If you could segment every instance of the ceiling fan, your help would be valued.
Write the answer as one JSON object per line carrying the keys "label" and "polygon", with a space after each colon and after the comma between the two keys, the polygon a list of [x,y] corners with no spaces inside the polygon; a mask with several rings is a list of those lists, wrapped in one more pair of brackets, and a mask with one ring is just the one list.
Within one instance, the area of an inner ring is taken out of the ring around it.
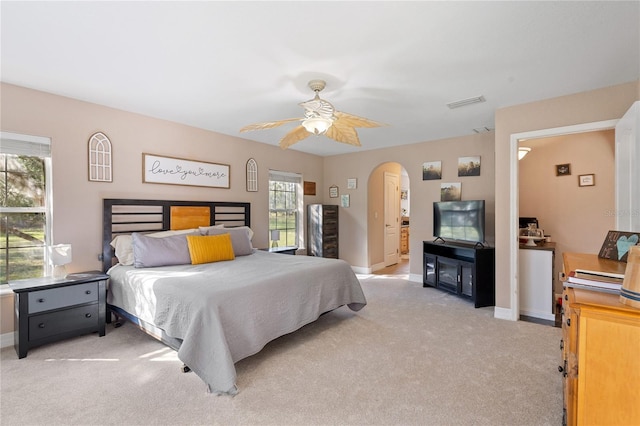
{"label": "ceiling fan", "polygon": [[307,84],[315,93],[315,98],[298,104],[304,108],[304,118],[294,118],[276,121],[251,124],[243,127],[239,132],[268,129],[277,127],[290,122],[301,121],[301,124],[286,134],[279,142],[280,147],[284,149],[306,138],[311,134],[324,135],[336,141],[356,146],[361,146],[355,127],[370,128],[384,126],[386,125],[371,120],[335,110],[332,104],[320,98],[318,93],[325,88],[326,82],[322,80],[312,80]]}

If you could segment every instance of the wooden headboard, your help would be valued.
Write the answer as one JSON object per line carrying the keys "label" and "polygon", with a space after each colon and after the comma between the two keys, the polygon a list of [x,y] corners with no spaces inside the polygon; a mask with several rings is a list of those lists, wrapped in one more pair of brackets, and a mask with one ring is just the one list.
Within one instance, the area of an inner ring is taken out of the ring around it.
{"label": "wooden headboard", "polygon": [[197,224],[198,218],[190,217],[194,213],[209,211],[209,225],[223,224],[230,227],[239,226],[250,226],[250,203],[244,202],[215,202],[193,201],[150,200],[130,199],[103,199],[103,220],[102,267],[105,273],[113,264],[114,251],[110,244],[115,236],[129,234],[133,232],[155,232],[176,229],[176,223],[172,228],[172,207],[174,212],[174,222],[189,223],[194,220]]}

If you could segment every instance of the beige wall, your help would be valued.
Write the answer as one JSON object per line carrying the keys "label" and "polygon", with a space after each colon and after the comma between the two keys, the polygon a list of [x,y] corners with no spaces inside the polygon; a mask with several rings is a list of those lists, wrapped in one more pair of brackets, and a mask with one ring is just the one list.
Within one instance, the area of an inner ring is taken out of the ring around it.
{"label": "beige wall", "polygon": [[[615,130],[606,130],[537,139],[520,143],[533,149],[519,164],[519,216],[537,217],[541,228],[556,242],[555,271],[562,271],[562,252],[578,252],[597,253],[608,231],[615,228],[615,217],[612,213],[615,209]],[[596,185],[583,187],[578,186],[578,176],[583,174],[594,174]],[[571,176],[556,176],[555,165],[571,163]],[[560,293],[562,286],[555,275],[555,293]]]}
{"label": "beige wall", "polygon": [[[390,167],[400,172],[400,166],[406,170],[410,181],[409,189],[411,218],[410,249],[410,274],[422,275],[422,240],[433,240],[432,217],[433,201],[440,201],[440,184],[447,182],[462,182],[462,199],[485,199],[487,211],[487,240],[493,246],[494,224],[494,133],[490,133],[399,146],[394,148],[380,149],[329,157],[324,162],[325,188],[332,184],[338,185],[342,194],[348,178],[357,178],[359,182],[371,182],[371,187],[359,185],[357,190],[345,191],[350,194],[350,208],[340,208],[340,256],[356,268],[367,269],[383,261],[382,243],[383,239],[382,172]],[[458,156],[481,156],[481,175],[477,177],[457,177]],[[428,161],[442,161],[442,180],[422,181],[422,164]],[[376,171],[381,164],[386,166]],[[379,216],[375,220],[376,210]]]}
{"label": "beige wall", "polygon": [[[53,243],[71,243],[73,247],[73,263],[67,266],[70,272],[101,269],[98,256],[101,252],[102,198],[131,198],[251,202],[252,207],[251,222],[255,233],[254,246],[268,247],[268,170],[272,169],[303,173],[304,180],[317,182],[320,186],[316,196],[305,196],[305,203],[321,202],[323,174],[323,161],[321,157],[233,137],[170,122],[2,83],[1,89],[1,130],[31,135],[51,137],[52,141],[53,183]],[[141,164],[143,152],[226,164],[230,165],[230,189],[208,188],[142,183]],[[103,131],[112,141],[114,171],[112,183],[89,182],[87,175],[87,143],[90,136],[97,131]],[[246,192],[245,167],[248,158],[254,158],[258,164],[259,192]],[[3,297],[2,302],[2,322],[0,334],[12,331],[12,297]]]}
{"label": "beige wall", "polygon": [[[617,119],[621,118],[636,100],[640,99],[639,81],[629,83],[582,93],[499,109],[496,113],[495,123],[496,127],[495,144],[495,173],[496,185],[495,190],[496,226],[496,307],[510,309],[511,282],[516,279],[516,272],[509,261],[511,245],[510,236],[510,206],[518,200],[512,200],[510,193],[510,177],[512,165],[510,159],[510,139],[512,134]],[[600,236],[592,238],[600,240]]]}
{"label": "beige wall", "polygon": [[[370,223],[367,182],[377,166],[395,161],[407,170],[410,181],[411,223],[410,252],[410,274],[422,274],[422,241],[432,239],[432,202],[438,200],[441,182],[462,182],[462,199],[485,199],[487,203],[487,240],[496,246],[496,307],[510,308],[510,281],[515,275],[508,263],[510,245],[509,234],[510,181],[509,140],[513,133],[619,118],[640,95],[638,81],[629,84],[498,110],[496,114],[496,132],[412,144],[323,158],[186,126],[2,83],[1,88],[1,130],[52,138],[54,201],[54,243],[69,242],[74,246],[74,260],[69,269],[75,271],[100,268],[101,202],[103,198],[145,198],[248,201],[252,203],[252,227],[256,230],[255,246],[267,246],[267,185],[269,168],[303,173],[305,180],[317,182],[317,196],[305,197],[305,203],[340,203],[328,197],[328,187],[333,184],[351,195],[351,207],[340,209],[340,255],[354,267],[369,268],[378,256],[373,245],[380,229]],[[142,183],[140,167],[142,152],[224,163],[231,165],[231,189],[211,189]],[[96,130],[105,132],[113,143],[114,179],[112,183],[87,182],[87,140]],[[481,176],[457,178],[458,156],[481,155]],[[244,164],[250,158],[256,159],[259,169],[259,193],[245,192]],[[443,181],[422,181],[421,171],[423,162],[442,160]],[[12,331],[12,297],[2,297],[0,334]],[[346,191],[347,178],[358,178],[358,189]]]}

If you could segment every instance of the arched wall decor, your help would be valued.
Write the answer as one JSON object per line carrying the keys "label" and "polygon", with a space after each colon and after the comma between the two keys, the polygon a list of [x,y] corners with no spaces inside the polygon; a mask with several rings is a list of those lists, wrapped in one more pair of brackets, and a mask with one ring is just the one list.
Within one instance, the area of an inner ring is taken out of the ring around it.
{"label": "arched wall decor", "polygon": [[258,192],[258,167],[256,161],[252,158],[247,161],[246,168],[246,190],[249,192]]}
{"label": "arched wall decor", "polygon": [[88,161],[89,181],[104,182],[112,182],[112,149],[110,140],[103,132],[97,132],[90,137],[88,144]]}

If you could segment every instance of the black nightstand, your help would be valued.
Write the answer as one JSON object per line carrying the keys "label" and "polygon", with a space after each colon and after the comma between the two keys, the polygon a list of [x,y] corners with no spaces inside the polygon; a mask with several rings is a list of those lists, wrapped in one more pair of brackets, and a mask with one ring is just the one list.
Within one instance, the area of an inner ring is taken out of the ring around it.
{"label": "black nightstand", "polygon": [[15,302],[14,343],[16,352],[19,358],[26,357],[28,349],[44,344],[92,332],[98,332],[100,337],[105,335],[106,300],[106,284],[109,276],[98,272],[70,274],[63,278],[45,277],[12,281],[8,284],[15,294]]}
{"label": "black nightstand", "polygon": [[260,250],[267,251],[274,253],[284,254],[291,255],[295,255],[297,250],[298,250],[298,247],[294,246],[288,246],[284,247],[279,247],[265,248]]}

